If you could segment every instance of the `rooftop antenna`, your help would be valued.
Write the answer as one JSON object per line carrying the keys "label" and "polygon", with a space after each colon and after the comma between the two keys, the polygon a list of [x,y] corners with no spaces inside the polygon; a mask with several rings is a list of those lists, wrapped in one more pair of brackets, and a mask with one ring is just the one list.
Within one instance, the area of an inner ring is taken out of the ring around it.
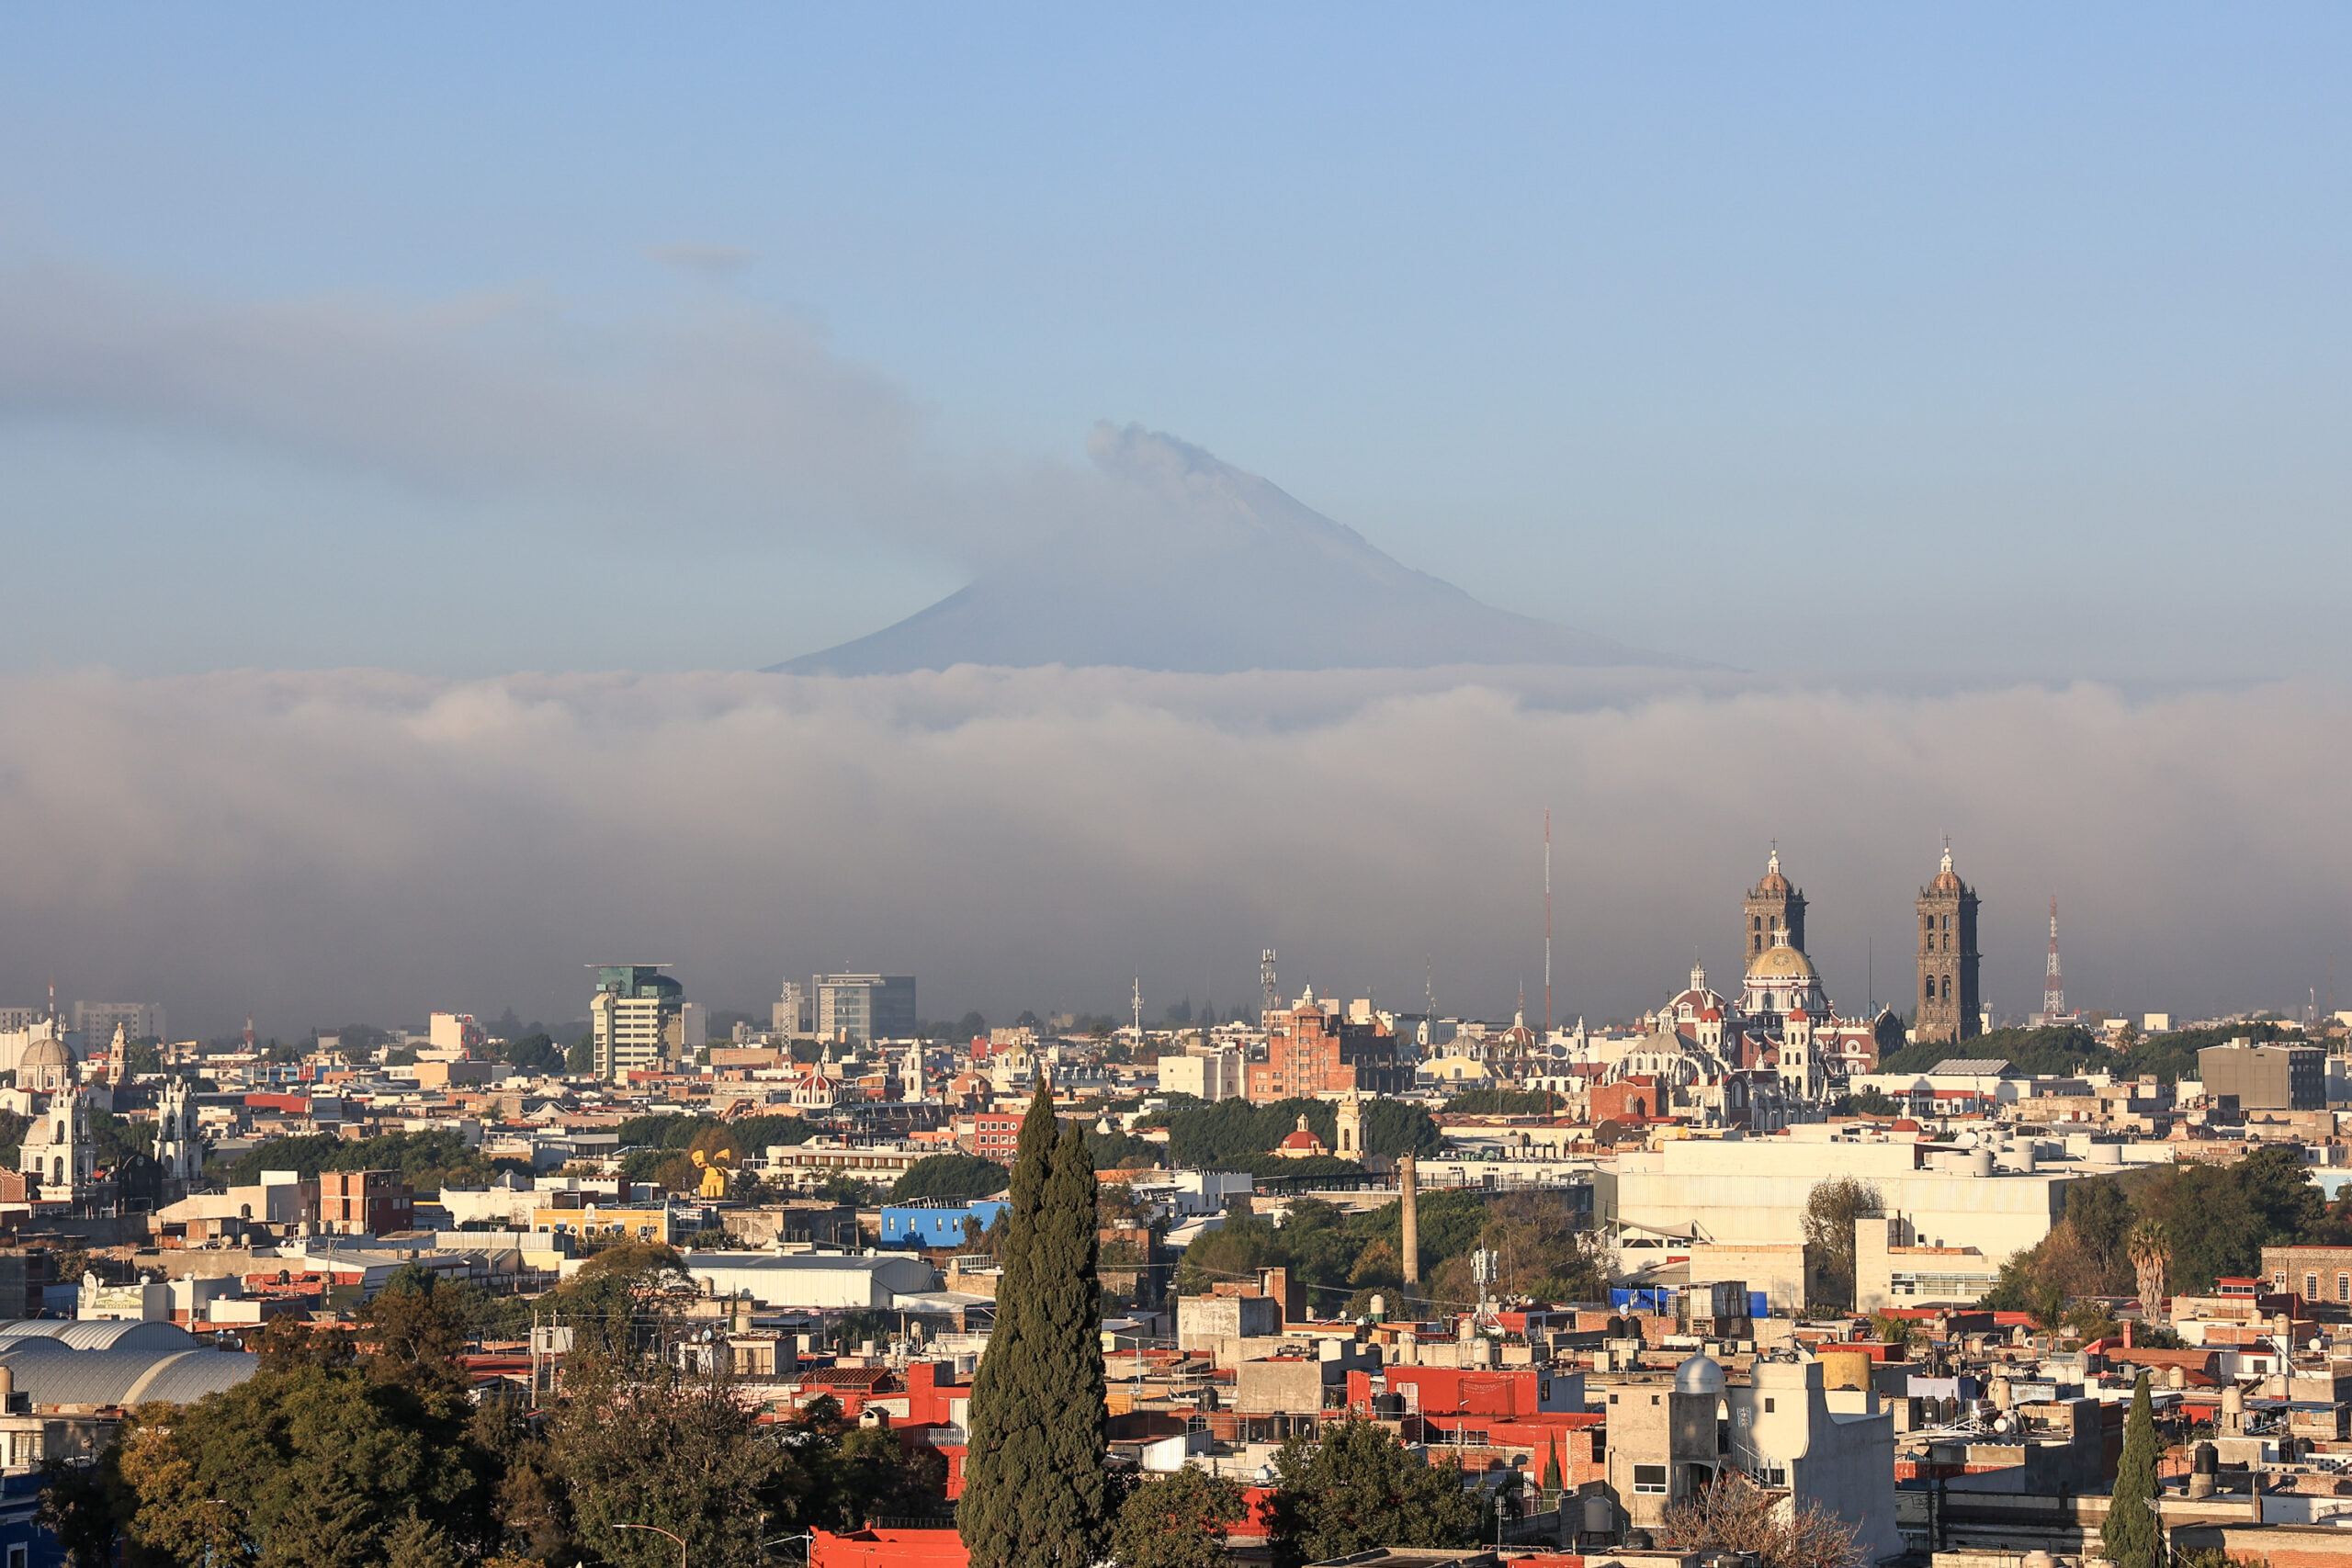
{"label": "rooftop antenna", "polygon": [[1276,949],[1268,948],[1261,950],[1261,1027],[1269,1016],[1280,1007],[1280,997],[1276,968]]}
{"label": "rooftop antenna", "polygon": [[1544,1037],[1548,1042],[1554,1022],[1552,948],[1553,931],[1551,871],[1552,851],[1550,814],[1547,807],[1544,814]]}
{"label": "rooftop antenna", "polygon": [[2058,928],[2058,902],[2054,893],[2051,900],[2050,940],[2043,998],[2044,1024],[2055,1024],[2065,1010],[2064,994],[2061,969]]}

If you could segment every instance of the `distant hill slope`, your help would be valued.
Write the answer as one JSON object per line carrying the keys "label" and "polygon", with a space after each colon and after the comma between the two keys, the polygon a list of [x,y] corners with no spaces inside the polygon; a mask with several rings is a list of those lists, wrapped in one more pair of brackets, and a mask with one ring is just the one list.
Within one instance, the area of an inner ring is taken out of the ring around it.
{"label": "distant hill slope", "polygon": [[960,664],[1109,666],[1210,674],[1257,669],[1416,668],[1453,663],[1692,667],[1690,661],[1488,606],[1445,581],[1405,566],[1271,484],[1173,439],[1132,428],[1098,431],[1091,448],[1103,469],[1146,500],[1143,520],[1062,538],[991,564],[972,583],[903,621],[868,636],[773,667],[777,673],[890,674]]}

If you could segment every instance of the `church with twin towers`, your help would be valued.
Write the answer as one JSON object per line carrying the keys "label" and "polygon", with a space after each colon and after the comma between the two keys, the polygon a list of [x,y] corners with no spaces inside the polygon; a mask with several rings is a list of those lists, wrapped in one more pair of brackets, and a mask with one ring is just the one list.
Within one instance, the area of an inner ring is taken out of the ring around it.
{"label": "church with twin towers", "polygon": [[[1978,897],[1954,869],[1952,853],[1947,841],[1937,874],[1917,892],[1917,976],[1911,1038],[1924,1043],[1956,1043],[1982,1032],[1977,938]],[[1805,949],[1806,898],[1781,871],[1776,845],[1762,880],[1748,890],[1743,903],[1743,938],[1752,1011],[1787,1013],[1788,1004],[1773,1007],[1777,989],[1809,989],[1818,985]]]}

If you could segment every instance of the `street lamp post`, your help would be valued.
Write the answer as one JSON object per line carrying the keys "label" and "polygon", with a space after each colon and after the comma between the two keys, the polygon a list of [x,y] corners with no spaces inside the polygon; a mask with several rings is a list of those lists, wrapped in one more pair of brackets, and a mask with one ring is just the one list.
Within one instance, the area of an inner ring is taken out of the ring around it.
{"label": "street lamp post", "polygon": [[666,1529],[655,1526],[632,1523],[616,1523],[611,1527],[616,1529],[632,1529],[642,1530],[662,1535],[677,1544],[680,1550],[680,1568],[687,1568],[686,1543],[683,1538]]}

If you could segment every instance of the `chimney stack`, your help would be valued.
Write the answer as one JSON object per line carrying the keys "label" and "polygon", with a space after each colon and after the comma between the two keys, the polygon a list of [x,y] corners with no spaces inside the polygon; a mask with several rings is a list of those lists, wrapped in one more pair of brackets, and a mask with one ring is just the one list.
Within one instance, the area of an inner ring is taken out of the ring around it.
{"label": "chimney stack", "polygon": [[1403,1279],[1407,1286],[1418,1285],[1419,1279],[1418,1247],[1417,1181],[1417,1156],[1408,1151],[1400,1158],[1401,1217],[1400,1246]]}

